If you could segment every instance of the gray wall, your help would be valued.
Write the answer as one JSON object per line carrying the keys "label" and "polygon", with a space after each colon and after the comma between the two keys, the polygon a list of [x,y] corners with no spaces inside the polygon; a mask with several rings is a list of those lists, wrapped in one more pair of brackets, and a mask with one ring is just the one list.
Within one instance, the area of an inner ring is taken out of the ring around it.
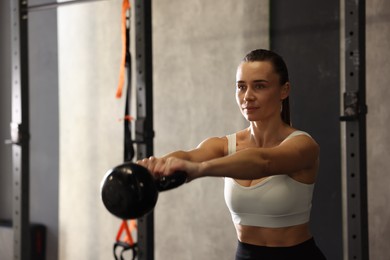
{"label": "gray wall", "polygon": [[309,132],[319,144],[321,148],[320,161],[320,166],[314,191],[313,204],[311,215],[311,230],[317,243],[328,259],[337,260],[342,259],[342,218],[341,158],[339,108],[340,94],[340,22],[339,13],[340,3],[336,0],[323,1],[301,0],[292,1],[274,0],[271,4],[270,12],[271,20],[270,30],[271,34],[271,48],[279,53],[284,57],[288,67],[291,85],[291,116],[293,126]]}
{"label": "gray wall", "polygon": [[[195,147],[204,139],[211,136],[222,136],[240,129],[246,125],[235,102],[235,73],[238,63],[249,50],[256,48],[268,48],[268,1],[197,1],[167,0],[165,1],[154,1],[153,32],[154,50],[154,108],[155,128],[156,132],[155,153],[159,156],[175,149],[189,149]],[[210,178],[192,182],[186,186],[168,193],[161,194],[155,215],[156,221],[156,255],[158,259],[233,259],[237,240],[230,216],[223,199],[223,180]]]}
{"label": "gray wall", "polygon": [[390,209],[389,205],[390,197],[389,187],[390,183],[390,138],[389,134],[390,108],[389,104],[390,96],[389,80],[390,62],[390,2],[386,0],[368,0],[367,5],[366,46],[367,64],[366,68],[367,72],[367,103],[368,107],[367,124],[367,142],[368,164],[368,195],[369,217],[370,259],[381,260],[385,260],[390,259],[390,250],[389,246],[390,236]]}
{"label": "gray wall", "polygon": [[[58,203],[59,197],[58,193],[59,187],[59,120],[58,75],[57,32],[57,15],[56,10],[45,10],[47,11],[33,12],[29,14],[29,34],[30,98],[30,123],[31,139],[30,192],[31,196],[30,201],[30,212],[31,222],[44,224],[47,228],[47,249],[46,251],[47,259],[55,259],[58,254]],[[30,1],[31,5],[47,2],[47,1]]]}
{"label": "gray wall", "polygon": [[100,199],[100,182],[108,169],[122,162],[123,135],[122,130],[124,125],[118,120],[123,117],[124,101],[115,99],[116,88],[119,73],[120,43],[120,23],[121,1],[115,0],[76,5],[59,8],[58,13],[59,85],[60,151],[59,224],[60,238],[59,259],[113,259],[112,248],[120,222],[106,211]]}
{"label": "gray wall", "polygon": [[[122,161],[122,125],[118,120],[123,114],[124,100],[116,100],[114,96],[119,68],[120,46],[120,1],[109,1],[63,8],[58,11],[59,37],[60,107],[60,259],[112,259],[112,246],[120,221],[105,211],[99,197],[99,183],[106,170]],[[188,149],[195,146],[208,136],[223,136],[245,126],[234,100],[236,66],[244,54],[251,49],[261,47],[268,48],[268,1],[240,1],[228,3],[224,1],[177,1],[153,1],[153,42],[154,82],[155,154],[158,156],[175,149]],[[235,232],[223,201],[222,180],[210,179],[195,182],[160,196],[155,216],[156,230],[156,259],[228,259],[233,257],[236,241]]]}

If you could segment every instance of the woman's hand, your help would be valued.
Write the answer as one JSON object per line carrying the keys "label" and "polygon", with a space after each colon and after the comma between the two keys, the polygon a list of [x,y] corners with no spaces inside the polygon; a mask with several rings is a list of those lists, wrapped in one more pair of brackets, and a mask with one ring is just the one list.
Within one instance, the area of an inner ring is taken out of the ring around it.
{"label": "woman's hand", "polygon": [[174,157],[162,158],[157,158],[152,156],[136,162],[149,170],[155,177],[159,177],[172,175],[174,172],[181,171],[186,172],[187,176],[187,182],[188,182],[196,178],[200,177],[200,163],[192,162],[185,160],[179,159]]}
{"label": "woman's hand", "polygon": [[162,174],[164,176],[168,176],[176,172],[181,171],[185,172],[187,175],[187,182],[189,182],[193,180],[194,179],[201,177],[201,173],[200,171],[201,167],[201,163],[196,162],[192,162],[185,160],[179,159],[174,157],[170,157],[165,160],[165,164],[162,168],[158,169]]}
{"label": "woman's hand", "polygon": [[[161,169],[161,165],[165,164],[165,159],[163,158],[157,158],[153,156],[150,156],[152,157],[141,159],[143,160],[138,160],[136,163],[148,169],[155,177],[159,177],[162,176],[162,173],[156,169]],[[157,164],[157,168],[156,166]]]}

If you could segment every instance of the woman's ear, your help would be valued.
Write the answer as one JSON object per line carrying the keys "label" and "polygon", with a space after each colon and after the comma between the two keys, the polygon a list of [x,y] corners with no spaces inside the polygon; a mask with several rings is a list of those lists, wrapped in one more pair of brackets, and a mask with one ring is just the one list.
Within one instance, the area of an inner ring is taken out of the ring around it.
{"label": "woman's ear", "polygon": [[280,88],[282,88],[281,91],[281,97],[280,95],[281,100],[282,100],[286,99],[289,95],[290,91],[290,84],[291,83],[287,82]]}

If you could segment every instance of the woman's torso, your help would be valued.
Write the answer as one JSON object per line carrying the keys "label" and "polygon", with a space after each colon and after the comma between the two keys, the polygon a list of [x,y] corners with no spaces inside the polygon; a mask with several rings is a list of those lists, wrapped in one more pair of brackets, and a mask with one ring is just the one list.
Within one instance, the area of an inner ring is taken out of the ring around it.
{"label": "woman's torso", "polygon": [[[309,229],[308,222],[304,223],[300,223],[292,226],[282,227],[267,227],[239,224],[235,223],[236,232],[239,240],[245,243],[263,246],[292,246],[308,240],[311,236]],[[313,169],[302,170],[298,172],[293,172],[286,177],[291,178],[293,182],[297,182],[295,185],[310,185],[314,183],[317,167],[313,167]],[[235,151],[239,151],[251,147],[257,147],[248,137],[248,131],[244,130],[236,134],[236,142]],[[272,178],[276,176],[267,177],[253,180],[241,180],[235,179],[233,185],[239,186],[243,189],[261,186],[268,181],[267,178]],[[273,143],[270,143],[263,148],[270,148],[279,145],[289,136],[297,130],[291,128],[283,135]]]}

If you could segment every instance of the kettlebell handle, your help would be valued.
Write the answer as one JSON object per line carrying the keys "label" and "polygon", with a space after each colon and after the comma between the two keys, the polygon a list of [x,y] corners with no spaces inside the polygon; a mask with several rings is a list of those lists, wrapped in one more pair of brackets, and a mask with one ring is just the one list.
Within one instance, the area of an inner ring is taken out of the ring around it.
{"label": "kettlebell handle", "polygon": [[176,171],[178,172],[174,172],[172,175],[168,176],[164,176],[159,178],[155,181],[156,187],[158,191],[165,191],[176,188],[181,185],[185,183],[187,179],[187,173],[183,171]]}

